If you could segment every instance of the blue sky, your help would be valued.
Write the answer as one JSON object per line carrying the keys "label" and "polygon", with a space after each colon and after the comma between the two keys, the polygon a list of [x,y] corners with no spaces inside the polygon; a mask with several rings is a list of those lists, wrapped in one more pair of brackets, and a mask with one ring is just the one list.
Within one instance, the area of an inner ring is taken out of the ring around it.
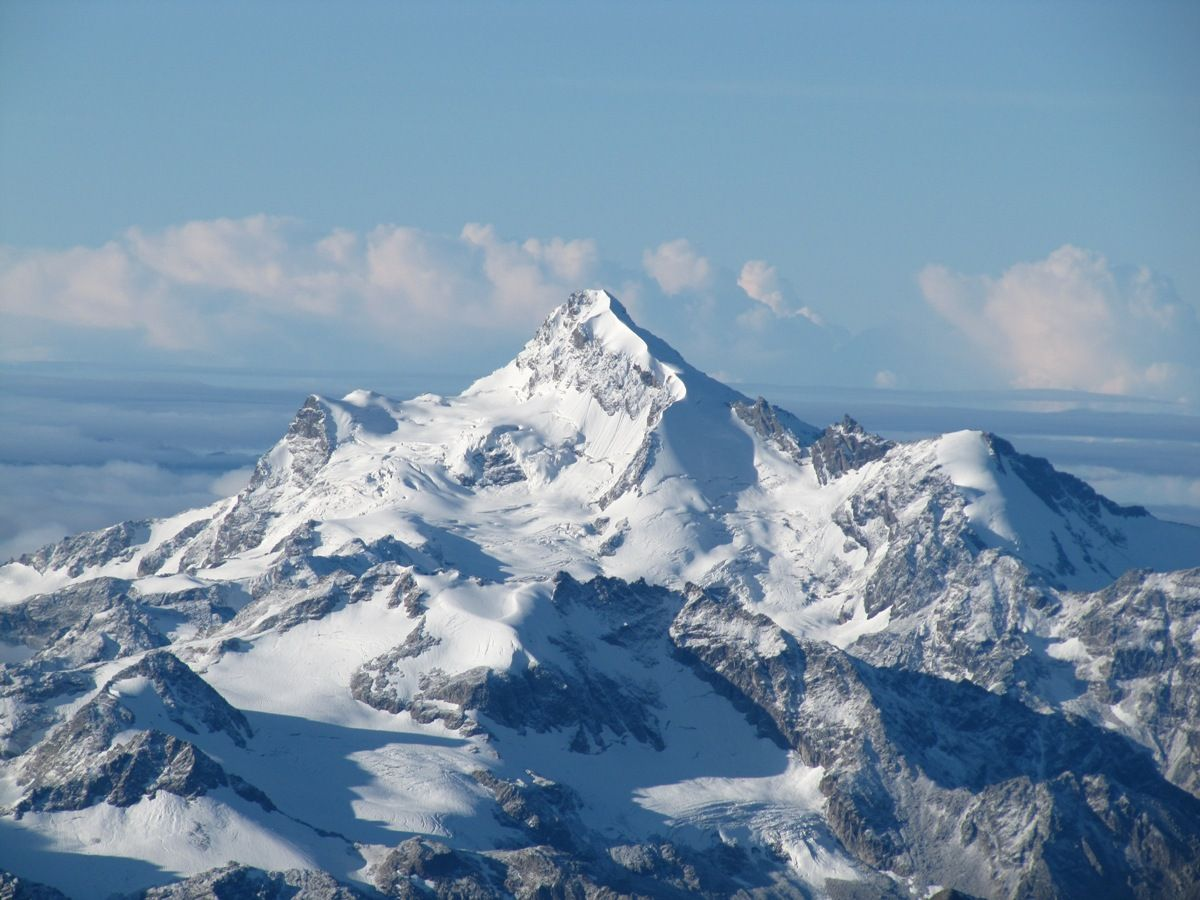
{"label": "blue sky", "polygon": [[[427,376],[439,386],[479,374],[510,358],[544,314],[573,288],[604,285],[697,365],[731,381],[882,391],[1053,391],[1053,409],[1069,391],[1147,399],[1195,424],[1200,384],[1200,6],[1194,3],[426,3],[0,2],[0,363],[25,423],[41,419],[22,393],[33,376],[75,391],[74,363],[121,371],[122,384],[234,381],[259,389],[273,372],[308,373],[306,381],[383,388]],[[72,466],[124,461],[170,468],[148,419],[138,419],[142,444],[106,458],[104,435],[74,435],[95,452]],[[1200,472],[1178,464],[1153,491],[1200,506]],[[250,425],[207,452],[256,453],[264,437]],[[31,518],[50,506],[21,468],[7,482],[27,484]],[[297,404],[272,393],[273,417]],[[0,523],[0,544],[23,526]],[[30,465],[10,452],[0,464]]]}
{"label": "blue sky", "polygon": [[[1111,266],[1144,267],[1169,283],[1172,298],[1194,308],[1200,279],[1200,8],[1188,3],[659,3],[597,4],[28,3],[9,0],[0,6],[0,234],[8,265],[30,251],[102,246],[133,228],[152,234],[188,223],[261,215],[289,218],[289,243],[344,228],[363,236],[384,223],[456,239],[468,222],[491,225],[499,238],[519,244],[529,238],[592,241],[597,264],[585,274],[614,288],[644,276],[643,253],[682,238],[713,267],[706,300],[734,316],[746,310],[736,277],[749,259],[772,265],[796,308],[807,307],[851,335],[901,322],[936,327],[917,277],[927,265],[993,279],[1069,244],[1100,256]],[[722,366],[705,341],[727,331],[720,317],[696,324],[698,304],[662,296],[651,279],[641,316],[731,375],[764,376],[766,367]],[[55,358],[154,355],[154,342],[86,323],[82,333],[57,329],[19,338]],[[275,309],[269,327],[294,335],[293,362],[329,324]],[[229,339],[187,357],[201,364],[241,363],[258,354]],[[494,318],[507,349],[545,303]],[[460,340],[459,358],[480,368],[500,358],[501,346]],[[363,355],[359,332],[348,332],[324,350],[333,363]],[[7,312],[46,306],[44,294],[9,287]],[[846,353],[844,380],[863,382],[870,345]],[[776,361],[782,381],[838,374]],[[916,357],[899,380],[937,386]],[[1002,369],[974,380],[1002,384],[1020,378]],[[387,356],[377,339],[367,350],[381,364]]]}

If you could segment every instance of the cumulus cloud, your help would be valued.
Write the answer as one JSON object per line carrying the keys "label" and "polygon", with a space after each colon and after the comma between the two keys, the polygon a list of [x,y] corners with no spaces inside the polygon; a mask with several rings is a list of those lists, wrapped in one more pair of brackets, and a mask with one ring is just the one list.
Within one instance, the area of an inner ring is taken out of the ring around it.
{"label": "cumulus cloud", "polygon": [[824,324],[820,316],[809,307],[795,304],[790,296],[791,292],[781,280],[775,267],[762,260],[750,260],[743,265],[736,283],[747,296],[761,304],[766,309],[755,309],[746,319],[754,324],[764,324],[769,317],[764,315],[768,311],[776,318],[789,318],[802,317],[818,325]]}
{"label": "cumulus cloud", "polygon": [[331,324],[381,342],[402,336],[395,328],[420,325],[428,342],[453,337],[463,327],[526,330],[570,291],[587,285],[598,263],[594,241],[557,238],[502,239],[490,225],[469,224],[455,237],[397,225],[381,225],[362,234],[342,229],[310,236],[301,222],[261,214],[246,218],[194,221],[156,231],[132,228],[104,246],[30,251],[0,248],[0,311],[26,323],[42,321],[83,329],[127,332],[137,335],[146,345],[170,350],[211,348],[244,335],[271,332],[283,320]]}
{"label": "cumulus cloud", "polygon": [[643,268],[648,275],[655,280],[664,294],[670,297],[686,291],[703,290],[711,281],[712,268],[708,260],[697,252],[687,239],[679,238],[661,244],[652,250],[648,249],[643,252]]}
{"label": "cumulus cloud", "polygon": [[1178,300],[1168,284],[1148,270],[1111,267],[1102,255],[1065,245],[1041,261],[1015,264],[998,278],[961,275],[934,264],[919,272],[918,283],[927,303],[1008,377],[1012,386],[1027,388],[1066,388],[1116,394],[1140,393],[1167,397],[1194,396],[1198,380],[1196,347],[1200,347],[1200,326],[1194,309]]}

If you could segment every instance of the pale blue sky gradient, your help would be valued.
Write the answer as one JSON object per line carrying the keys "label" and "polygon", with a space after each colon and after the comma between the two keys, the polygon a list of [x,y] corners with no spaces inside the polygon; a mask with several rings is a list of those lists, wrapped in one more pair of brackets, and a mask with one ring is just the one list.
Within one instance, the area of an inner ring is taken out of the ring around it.
{"label": "pale blue sky gradient", "polygon": [[867,327],[917,296],[913,273],[935,261],[967,273],[994,273],[1069,243],[1166,274],[1192,303],[1200,291],[1200,10],[1196,3],[477,3],[5,2],[0,10],[0,243],[26,248],[100,244],[131,226],[155,229],[191,220],[268,213],[295,216],[319,230],[394,222],[454,235],[468,221],[491,222],[502,234],[595,238],[605,257],[636,266],[643,248],[680,235],[735,272],[746,258],[769,259],[807,302],[851,329]]}

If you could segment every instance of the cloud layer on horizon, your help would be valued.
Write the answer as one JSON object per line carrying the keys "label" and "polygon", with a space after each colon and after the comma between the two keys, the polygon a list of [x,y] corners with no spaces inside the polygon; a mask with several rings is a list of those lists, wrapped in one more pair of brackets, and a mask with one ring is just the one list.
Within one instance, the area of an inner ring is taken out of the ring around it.
{"label": "cloud layer on horizon", "polygon": [[380,225],[362,235],[341,228],[321,235],[308,235],[300,222],[259,214],[248,218],[195,221],[153,232],[134,227],[103,246],[34,251],[0,250],[0,312],[18,325],[0,347],[7,359],[36,357],[23,330],[47,338],[43,324],[130,337],[150,349],[210,355],[249,336],[275,336],[295,325],[353,331],[369,338],[382,330],[397,334],[419,328],[433,344],[464,331],[526,331],[576,286],[592,279],[598,256],[592,240],[533,239],[517,242],[501,239],[490,226],[468,223],[455,238],[399,225]]}
{"label": "cloud layer on horizon", "polygon": [[1146,268],[1113,267],[1102,255],[1065,244],[1041,261],[1016,263],[999,277],[959,275],[940,265],[927,266],[916,276],[926,303],[1005,376],[1012,387],[1073,389],[1110,394],[1135,394],[1196,401],[1200,378],[1200,322],[1194,309],[1178,299],[1169,283]]}
{"label": "cloud layer on horizon", "polygon": [[1146,269],[1113,267],[1099,254],[1065,245],[1041,261],[1016,263],[998,277],[960,275],[941,265],[928,265],[917,274],[919,293],[880,306],[880,324],[854,336],[829,320],[835,305],[820,312],[768,261],[751,258],[735,269],[723,268],[681,236],[644,250],[638,267],[605,260],[594,239],[561,237],[509,239],[487,224],[467,223],[456,236],[388,223],[360,232],[338,229],[319,233],[292,219],[257,214],[245,218],[194,221],[156,230],[133,227],[101,246],[30,250],[0,247],[0,310],[7,325],[0,337],[0,360],[81,359],[92,361],[140,359],[254,367],[320,363],[326,369],[365,364],[480,374],[511,355],[547,312],[580,287],[612,286],[644,325],[672,341],[696,364],[730,380],[906,388],[1052,387],[1197,400],[1200,327],[1195,310],[1175,297],[1167,282]]}

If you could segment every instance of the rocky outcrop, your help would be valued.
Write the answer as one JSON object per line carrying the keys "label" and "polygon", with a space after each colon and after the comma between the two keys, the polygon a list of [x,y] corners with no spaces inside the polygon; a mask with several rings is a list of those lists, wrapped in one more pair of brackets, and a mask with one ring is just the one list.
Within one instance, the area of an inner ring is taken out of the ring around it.
{"label": "rocky outcrop", "polygon": [[763,714],[806,764],[823,767],[828,822],[843,845],[874,868],[898,873],[921,872],[924,878],[981,895],[1085,897],[1123,885],[1118,895],[1187,897],[1200,875],[1200,802],[1164,780],[1146,753],[1124,738],[1067,716],[1037,713],[1018,700],[976,687],[901,669],[875,668],[828,645],[798,642],[765,619],[732,607],[730,601],[693,589],[671,632],[676,645],[709,679],[725,681],[731,696],[760,718]]}
{"label": "rocky outcrop", "polygon": [[149,537],[149,521],[142,520],[125,522],[103,529],[65,538],[61,541],[20,557],[16,560],[41,572],[62,569],[72,578],[79,577],[89,568],[132,558],[138,547],[146,542]]}
{"label": "rocky outcrop", "polygon": [[46,885],[31,881],[8,872],[0,870],[0,900],[67,900],[66,896],[56,889]]}
{"label": "rocky outcrop", "polygon": [[198,796],[225,786],[266,808],[273,808],[264,795],[224,769],[189,740],[169,732],[173,729],[190,736],[220,734],[235,746],[244,747],[252,732],[244,716],[172,654],[162,651],[150,654],[110,679],[102,690],[36,746],[19,771],[23,794],[16,811],[83,809],[102,801],[125,807],[160,790],[186,797]]}
{"label": "rocky outcrop", "polygon": [[184,570],[193,571],[218,565],[230,557],[260,544],[276,514],[275,506],[281,496],[289,492],[299,492],[311,483],[319,470],[328,462],[337,443],[337,433],[330,409],[315,395],[308,398],[298,411],[282,441],[259,460],[248,486],[237,497],[227,512],[219,516],[194,539],[184,555],[181,566]]}
{"label": "rocky outcrop", "polygon": [[15,605],[0,608],[0,631],[7,641],[37,648],[37,659],[51,659],[76,665],[115,659],[170,644],[172,632],[184,626],[202,633],[233,619],[237,588],[229,585],[213,585],[157,594],[142,594],[129,580],[105,577],[70,584],[51,593],[35,595]]}
{"label": "rocky outcrop", "polygon": [[185,798],[197,798],[220,788],[229,788],[244,798],[269,811],[275,808],[264,794],[235,775],[230,775],[215,761],[191,743],[156,730],[135,732],[126,742],[113,745],[98,756],[79,762],[66,771],[45,765],[45,755],[33,767],[33,776],[15,810],[19,814],[31,811],[45,812],[86,809],[103,802],[118,807],[130,806],[161,791]]}
{"label": "rocky outcrop", "polygon": [[235,863],[231,863],[222,867],[198,874],[177,882],[129,895],[122,900],[361,900],[369,895],[359,890],[338,882],[326,873],[314,870],[295,869],[284,871],[268,871]]}
{"label": "rocky outcrop", "polygon": [[110,693],[132,679],[146,679],[169,719],[190,734],[221,732],[235,745],[243,748],[252,736],[252,730],[243,713],[229,704],[218,692],[170,652],[158,651],[146,655],[136,664],[121,671],[106,684],[105,691]]}
{"label": "rocky outcrop", "polygon": [[816,429],[786,411],[769,403],[760,395],[754,402],[736,401],[731,404],[733,410],[738,417],[765,441],[798,463],[803,459],[806,447],[823,435]]}
{"label": "rocky outcrop", "polygon": [[867,463],[883,457],[894,447],[896,443],[865,431],[854,419],[847,415],[840,422],[828,427],[818,435],[812,443],[810,450],[814,468],[820,483],[825,484],[848,472],[855,471]]}

